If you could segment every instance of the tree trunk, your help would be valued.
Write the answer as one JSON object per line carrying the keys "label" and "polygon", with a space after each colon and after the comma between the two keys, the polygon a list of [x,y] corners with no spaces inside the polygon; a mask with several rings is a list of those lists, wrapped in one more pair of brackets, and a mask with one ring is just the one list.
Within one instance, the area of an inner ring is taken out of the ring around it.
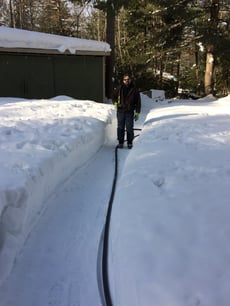
{"label": "tree trunk", "polygon": [[119,54],[122,65],[124,61],[123,60],[123,54],[121,48],[121,25],[120,27],[121,23],[120,18],[118,15],[117,22],[117,35],[116,33],[117,39],[116,44],[119,51]]}
{"label": "tree trunk", "polygon": [[211,38],[210,43],[207,47],[206,62],[205,78],[204,82],[205,88],[205,94],[207,95],[213,93],[214,85],[213,73],[214,71],[214,50],[215,46],[214,45],[215,41],[213,40],[213,34],[212,32],[216,30],[218,26],[219,20],[219,0],[213,0],[211,1],[210,12],[210,18],[209,35],[212,39]]}
{"label": "tree trunk", "polygon": [[214,64],[213,47],[214,46],[208,46],[208,48],[206,57],[206,61],[205,78],[205,94],[208,95],[212,93],[213,93],[213,78]]}
{"label": "tree trunk", "polygon": [[12,28],[15,28],[15,18],[14,9],[14,5],[12,1],[14,0],[10,0],[9,2],[10,10],[10,24]]}
{"label": "tree trunk", "polygon": [[106,92],[106,97],[111,100],[113,89],[113,75],[115,63],[115,10],[111,7],[107,9],[107,19],[106,36],[106,40],[110,45],[111,51],[111,55],[106,57],[106,82],[105,86]]}
{"label": "tree trunk", "polygon": [[178,90],[180,85],[180,73],[181,59],[181,54],[179,51],[177,61],[177,81],[176,90],[176,94],[178,94]]}

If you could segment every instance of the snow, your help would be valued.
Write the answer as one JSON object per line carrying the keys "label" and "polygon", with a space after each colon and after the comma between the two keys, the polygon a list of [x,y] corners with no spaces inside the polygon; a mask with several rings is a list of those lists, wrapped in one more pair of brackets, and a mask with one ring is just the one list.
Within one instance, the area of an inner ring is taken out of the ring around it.
{"label": "snow", "polygon": [[90,40],[70,37],[58,35],[50,34],[19,29],[15,29],[2,26],[0,28],[0,47],[5,48],[22,48],[37,49],[56,50],[62,53],[69,51],[72,55],[79,51],[94,51],[108,53],[111,51],[110,47],[108,43],[94,40]]}
{"label": "snow", "polygon": [[160,90],[152,89],[151,92],[151,98],[156,102],[162,101],[165,100],[165,92],[164,90]]}
{"label": "snow", "polygon": [[0,259],[0,279],[4,279],[7,275],[13,262],[15,255],[20,249],[32,227],[37,216],[41,211],[47,198],[51,195],[53,189],[62,183],[80,166],[97,152],[104,141],[105,125],[111,121],[111,106],[90,101],[77,101],[67,97],[58,97],[51,100],[8,100],[2,97],[0,101],[1,139],[0,143],[1,152],[0,197],[0,239],[2,247]]}
{"label": "snow", "polygon": [[150,111],[146,119],[143,130],[134,150],[130,153],[122,171],[113,206],[110,247],[111,251],[110,271],[112,276],[114,305],[182,305],[206,305],[213,306],[229,304],[230,274],[228,267],[230,258],[229,233],[230,193],[229,189],[230,177],[230,132],[229,128],[230,100],[228,98],[215,102],[188,103],[174,104],[161,106]]}
{"label": "snow", "polygon": [[[230,96],[217,100],[211,96],[197,100],[167,100],[156,102],[142,94],[142,114],[134,127],[143,129],[134,133],[141,135],[135,138],[133,150],[124,149],[118,151],[118,178],[112,212],[109,241],[109,277],[113,305],[147,305],[188,306],[192,305],[229,306],[229,273],[230,249],[229,244],[230,152]],[[69,97],[60,96],[49,100],[33,100],[0,98],[0,157],[1,163],[0,186],[0,285],[1,306],[88,305],[101,305],[97,285],[96,271],[97,267],[97,254],[113,179],[114,148],[116,144],[116,123],[115,112],[112,105],[73,99]]]}

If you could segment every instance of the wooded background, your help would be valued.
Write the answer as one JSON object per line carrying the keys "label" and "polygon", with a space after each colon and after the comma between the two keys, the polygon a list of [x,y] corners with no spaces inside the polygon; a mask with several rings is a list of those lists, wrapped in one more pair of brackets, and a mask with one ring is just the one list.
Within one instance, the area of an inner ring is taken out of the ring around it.
{"label": "wooded background", "polygon": [[110,99],[113,88],[119,83],[124,73],[130,73],[134,78],[137,86],[142,92],[151,89],[165,89],[167,98],[180,94],[186,95],[192,92],[200,96],[211,94],[218,96],[227,95],[230,91],[230,4],[229,0],[132,0],[109,0],[105,1],[89,0],[85,1],[49,0],[0,0],[0,25],[23,29],[81,38],[94,39],[108,42],[112,48],[111,56],[107,58],[106,67],[106,96]]}

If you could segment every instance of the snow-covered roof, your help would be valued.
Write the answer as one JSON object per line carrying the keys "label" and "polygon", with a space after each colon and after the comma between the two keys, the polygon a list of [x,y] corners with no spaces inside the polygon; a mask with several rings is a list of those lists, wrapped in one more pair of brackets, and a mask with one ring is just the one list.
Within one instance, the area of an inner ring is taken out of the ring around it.
{"label": "snow-covered roof", "polygon": [[90,40],[57,35],[44,33],[12,28],[1,26],[0,29],[0,51],[8,51],[10,48],[10,51],[22,51],[50,53],[59,53],[82,54],[96,54],[109,55],[110,51],[111,51],[109,43],[94,40]]}

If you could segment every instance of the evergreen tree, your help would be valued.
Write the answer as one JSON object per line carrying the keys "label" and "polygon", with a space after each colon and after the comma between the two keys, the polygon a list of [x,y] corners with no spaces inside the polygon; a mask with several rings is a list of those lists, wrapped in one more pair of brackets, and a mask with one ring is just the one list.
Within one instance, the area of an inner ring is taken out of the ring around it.
{"label": "evergreen tree", "polygon": [[[150,81],[154,87],[167,89],[170,85],[172,91],[175,84],[166,80],[164,76],[166,72],[176,76],[182,87],[186,87],[199,92],[204,81],[205,60],[202,48],[204,46],[206,50],[212,50],[207,46],[215,46],[214,56],[217,58],[215,62],[220,64],[228,61],[228,65],[222,66],[222,72],[229,80],[229,35],[227,29],[229,26],[229,17],[226,13],[229,6],[225,3],[228,1],[222,1],[220,6],[219,0],[207,1],[193,1],[157,0],[149,1],[138,0],[136,1],[131,1],[129,9],[125,12],[124,16],[120,16],[125,24],[122,31],[123,37],[119,34],[121,38],[121,42],[117,43],[118,53],[118,70],[121,70],[125,58],[126,64],[138,77],[138,83],[149,86]],[[229,82],[225,82],[225,88],[229,87]],[[119,30],[123,24],[119,23]],[[220,15],[222,21],[220,24]]]}
{"label": "evergreen tree", "polygon": [[1,0],[0,3],[0,25],[9,26],[10,24],[10,18],[9,3],[5,0]]}
{"label": "evergreen tree", "polygon": [[66,0],[41,0],[43,9],[42,11],[39,19],[40,29],[42,32],[46,32],[51,34],[70,35],[71,33],[70,23],[69,22],[71,18],[71,16],[68,5]]}
{"label": "evergreen tree", "polygon": [[113,87],[114,74],[115,64],[115,23],[116,17],[118,13],[122,6],[125,6],[127,1],[121,0],[106,0],[108,1],[95,0],[94,2],[94,6],[99,9],[106,13],[106,41],[110,44],[111,50],[111,56],[106,58],[106,97],[110,99],[112,95]]}
{"label": "evergreen tree", "polygon": [[[172,5],[167,7],[167,8],[159,6],[155,1],[139,0],[137,1],[132,1],[132,4],[126,12],[124,19],[124,32],[127,38],[121,42],[120,50],[125,50],[126,56],[123,56],[120,51],[122,62],[125,57],[126,65],[129,69],[137,78],[137,85],[144,90],[151,85],[160,88],[167,87],[171,87],[175,90],[175,81],[167,81],[168,85],[163,79],[163,74],[167,68],[173,74],[178,70],[177,61],[179,52],[175,49],[182,39],[183,20],[181,12],[185,8],[181,6],[177,7]],[[174,9],[174,13],[172,15],[172,7],[177,8],[177,10]],[[188,18],[185,12],[184,15]]]}
{"label": "evergreen tree", "polygon": [[93,38],[92,33],[88,33],[88,25],[93,19],[92,5],[91,0],[84,0],[86,1],[80,0],[71,0],[69,1],[73,4],[71,10],[71,19],[72,19],[71,23],[72,35],[76,37],[85,38]]}
{"label": "evergreen tree", "polygon": [[197,34],[201,43],[204,47],[206,54],[205,62],[204,87],[205,94],[220,92],[223,94],[227,94],[229,86],[229,77],[230,55],[230,49],[229,47],[230,43],[229,30],[230,16],[229,12],[230,6],[229,1],[209,0],[197,1],[196,4],[202,11],[202,13],[197,20]]}
{"label": "evergreen tree", "polygon": [[95,40],[102,41],[106,41],[106,16],[105,12],[102,11],[97,9],[93,9],[91,12],[91,14],[90,18],[87,18],[86,21],[85,34],[85,38],[93,39]]}
{"label": "evergreen tree", "polygon": [[37,1],[33,0],[12,0],[6,1],[2,1],[3,4],[2,8],[2,12],[4,12],[4,19],[3,23],[8,26],[16,28],[27,29],[34,30],[38,24],[36,22],[40,5]]}
{"label": "evergreen tree", "polygon": [[[92,39],[105,40],[110,44],[112,51],[106,62],[106,96],[111,97],[114,77],[116,83],[120,82],[121,74],[127,72],[136,77],[136,84],[142,90],[153,88],[162,88],[174,94],[177,90],[177,86],[202,93],[211,93],[228,94],[230,85],[230,38],[229,34],[230,14],[230,4],[228,0],[106,0],[13,0],[0,0],[0,20],[1,24],[19,28],[35,30],[51,33],[74,36]],[[166,74],[176,76],[178,82],[165,78]]]}

